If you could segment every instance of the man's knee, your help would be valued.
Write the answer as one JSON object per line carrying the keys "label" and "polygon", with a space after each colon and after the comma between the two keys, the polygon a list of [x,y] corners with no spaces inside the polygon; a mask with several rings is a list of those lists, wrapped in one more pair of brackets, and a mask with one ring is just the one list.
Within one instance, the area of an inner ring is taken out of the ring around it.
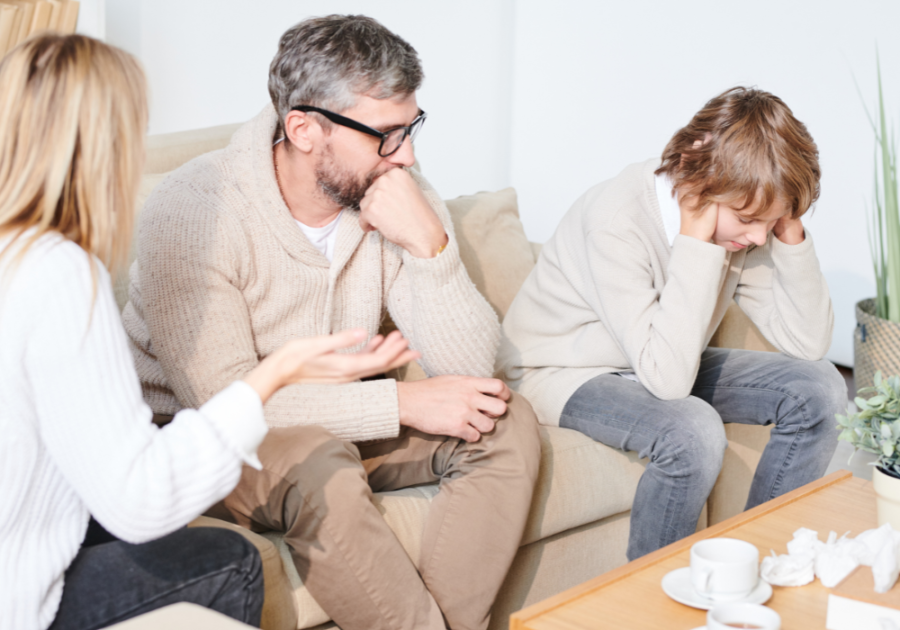
{"label": "man's knee", "polygon": [[532,481],[536,479],[539,467],[541,454],[541,445],[538,421],[531,405],[525,397],[514,392],[508,402],[507,413],[498,420],[494,433],[483,436],[483,438],[494,442],[494,457],[502,457],[510,466],[514,466],[517,473]]}

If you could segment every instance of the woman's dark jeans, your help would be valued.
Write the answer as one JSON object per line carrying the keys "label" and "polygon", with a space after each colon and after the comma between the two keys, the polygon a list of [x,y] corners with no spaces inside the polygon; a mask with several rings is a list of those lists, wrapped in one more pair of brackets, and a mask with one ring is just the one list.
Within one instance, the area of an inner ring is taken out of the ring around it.
{"label": "woman's dark jeans", "polygon": [[151,542],[134,545],[123,542],[110,535],[92,520],[84,544],[66,572],[63,596],[51,630],[86,630],[104,627],[174,603],[189,602],[206,607],[253,626],[259,626],[264,594],[261,559],[256,548],[240,534],[219,528],[185,528]]}

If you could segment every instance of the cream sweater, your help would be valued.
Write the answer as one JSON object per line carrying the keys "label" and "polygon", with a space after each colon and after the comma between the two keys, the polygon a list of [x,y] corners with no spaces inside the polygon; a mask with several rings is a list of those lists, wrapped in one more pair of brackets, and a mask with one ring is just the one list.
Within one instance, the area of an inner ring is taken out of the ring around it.
{"label": "cream sweater", "polygon": [[[446,206],[421,177],[411,170],[450,236],[447,248],[434,259],[420,259],[384,240],[378,232],[365,234],[358,224],[358,211],[346,210],[340,222],[332,263],[310,243],[292,217],[279,192],[274,172],[272,150],[277,116],[270,106],[236,132],[228,148],[198,157],[173,172],[148,198],[139,223],[138,258],[131,271],[130,301],[123,314],[147,402],[159,414],[201,404],[215,392],[253,368],[258,361],[294,337],[309,337],[361,326],[374,336],[383,322],[386,307],[397,326],[422,355],[425,373],[491,376],[500,333],[496,315],[471,282],[462,263]],[[264,410],[270,427],[317,423],[344,439],[358,441],[397,436],[399,428],[396,382],[388,379],[337,385],[293,385],[272,396]]]}
{"label": "cream sweater", "polygon": [[[8,266],[14,251],[0,259],[0,419],[0,628],[7,630],[47,628],[54,619],[63,589],[65,572],[80,548],[91,514],[115,536],[132,543],[148,541],[178,529],[226,496],[239,480],[243,461],[258,464],[255,453],[267,430],[259,397],[245,382],[230,385],[198,411],[184,410],[162,431],[151,423],[151,411],[143,400],[107,272],[98,261],[97,298],[92,307],[92,281],[88,255],[79,247],[55,234],[40,238],[12,274]],[[0,237],[0,251],[9,241]]]}
{"label": "cream sweater", "polygon": [[698,374],[700,358],[733,298],[772,344],[789,356],[812,361],[822,358],[830,345],[833,319],[830,297],[817,260],[809,230],[803,243],[790,247],[771,235],[766,245],[730,254],[722,247],[678,234],[671,248],[667,240],[657,199],[653,172],[659,165],[658,159],[627,167],[619,176],[589,189],[566,214],[504,318],[498,365],[510,385],[530,400],[542,424],[558,425],[561,412],[571,395],[588,380],[604,373],[632,370],[651,393],[664,400],[687,397]]}

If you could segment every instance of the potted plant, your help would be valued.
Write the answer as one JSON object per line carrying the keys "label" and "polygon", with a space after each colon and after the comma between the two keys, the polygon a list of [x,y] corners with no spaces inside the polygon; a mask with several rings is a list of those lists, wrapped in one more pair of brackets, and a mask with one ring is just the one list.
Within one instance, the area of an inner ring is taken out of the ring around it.
{"label": "potted plant", "polygon": [[[838,439],[849,442],[855,450],[863,450],[878,455],[873,473],[873,483],[876,494],[878,521],[879,526],[887,522],[900,532],[900,375],[884,379],[878,370],[874,376],[874,386],[861,388],[854,400],[859,412],[845,416],[840,414],[836,415],[841,433]],[[866,400],[863,395],[870,395]]]}
{"label": "potted plant", "polygon": [[877,142],[875,157],[875,190],[871,225],[869,231],[870,248],[876,279],[876,297],[860,301],[856,306],[857,327],[854,333],[854,377],[857,387],[866,389],[874,385],[874,374],[879,370],[886,373],[900,373],[900,218],[895,147],[890,140],[886,120],[879,63],[878,70],[878,124],[869,117]]}

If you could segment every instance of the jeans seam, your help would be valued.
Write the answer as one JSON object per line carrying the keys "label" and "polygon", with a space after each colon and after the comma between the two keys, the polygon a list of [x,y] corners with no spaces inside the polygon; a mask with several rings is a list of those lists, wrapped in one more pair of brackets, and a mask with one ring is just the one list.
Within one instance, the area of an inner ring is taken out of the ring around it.
{"label": "jeans seam", "polygon": [[[184,582],[180,582],[178,586],[169,589],[159,593],[149,599],[143,600],[124,611],[120,611],[118,615],[114,618],[101,621],[99,625],[92,626],[91,630],[107,627],[122,620],[139,608],[146,607],[156,601],[167,596],[208,579],[230,572],[243,573],[242,569],[232,566],[210,573],[205,574]],[[245,605],[244,617],[246,620],[246,607]]]}
{"label": "jeans seam", "polygon": [[[797,445],[802,435],[811,429],[810,419],[806,408],[806,400],[793,394],[777,388],[769,387],[722,385],[715,386],[698,386],[697,390],[725,390],[729,389],[736,390],[745,390],[767,392],[773,392],[790,400],[794,403],[795,407],[790,413],[784,415],[785,418],[794,413],[799,413],[803,422],[796,424],[796,431],[782,433],[786,435],[793,434],[794,437],[782,462],[777,473],[773,476],[772,482],[766,493],[766,501],[778,496],[778,490],[781,486],[785,475],[796,453]],[[776,419],[772,424],[775,429],[780,426]]]}

